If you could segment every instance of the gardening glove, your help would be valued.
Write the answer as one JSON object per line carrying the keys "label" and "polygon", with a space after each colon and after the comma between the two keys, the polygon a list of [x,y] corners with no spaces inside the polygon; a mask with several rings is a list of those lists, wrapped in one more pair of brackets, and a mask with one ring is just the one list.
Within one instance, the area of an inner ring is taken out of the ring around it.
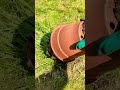
{"label": "gardening glove", "polygon": [[85,39],[83,39],[76,44],[76,49],[83,49],[85,46]]}
{"label": "gardening glove", "polygon": [[99,43],[98,51],[98,55],[109,55],[115,52],[120,49],[120,31],[116,31],[118,32],[115,32],[108,36],[104,39],[103,38],[103,42],[102,40],[100,44]]}

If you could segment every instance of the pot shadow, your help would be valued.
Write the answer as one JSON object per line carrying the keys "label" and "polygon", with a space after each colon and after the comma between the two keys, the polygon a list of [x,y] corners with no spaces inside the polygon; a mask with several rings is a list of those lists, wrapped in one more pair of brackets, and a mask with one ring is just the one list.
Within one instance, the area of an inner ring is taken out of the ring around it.
{"label": "pot shadow", "polygon": [[66,68],[67,70],[67,64],[62,62],[55,61],[54,65],[51,71],[47,73],[43,73],[43,74],[39,76],[40,82],[37,82],[37,86],[38,84],[42,85],[40,86],[40,90],[63,90],[66,85],[68,81],[67,73]]}
{"label": "pot shadow", "polygon": [[[35,54],[34,56],[35,51],[34,40],[35,42],[34,38],[35,26],[35,18],[36,17],[32,16],[30,17],[29,17],[22,22],[15,31],[14,33],[12,42],[13,46],[13,51],[15,52],[15,56],[13,57],[18,57],[16,58],[20,59],[20,65],[21,65],[23,66],[25,70],[27,70],[29,75],[34,75],[34,70],[31,70],[30,68],[32,64],[34,67],[35,56],[34,58]],[[31,55],[27,56],[29,52],[29,54]],[[28,48],[32,48],[31,50]]]}
{"label": "pot shadow", "polygon": [[[63,62],[62,63],[59,59],[58,61],[57,58],[55,58],[54,63],[54,64],[51,71],[47,73],[44,73],[37,78],[36,80],[37,88],[41,90],[63,90],[66,85],[68,81],[67,68],[67,63]],[[49,47],[50,50],[50,43],[49,45],[50,37],[51,33],[46,33],[48,34],[45,34],[42,38],[40,42],[40,47],[44,52],[44,53],[48,58],[52,58],[48,55],[46,55],[46,51]],[[51,51],[50,55],[52,56],[53,54]],[[40,80],[37,80],[38,79]]]}
{"label": "pot shadow", "polygon": [[[93,82],[99,78],[99,77],[105,73],[114,69],[120,66],[120,59],[119,61],[120,55],[120,50],[117,51],[109,55],[105,55],[107,56],[111,59],[110,60],[106,62],[102,63],[104,62],[100,61],[99,60],[99,64],[95,64],[97,65],[91,69],[86,70],[85,73],[86,77],[85,75],[85,84],[89,84]],[[100,42],[101,44],[101,42],[104,38],[104,37],[94,42],[87,46],[86,45],[86,50],[85,48],[86,52],[85,53],[86,57],[89,56],[98,56],[97,52],[99,44]],[[86,60],[86,63],[90,61]],[[91,61],[89,62],[95,62],[93,61],[95,60]]]}
{"label": "pot shadow", "polygon": [[69,62],[74,60],[76,58],[85,54],[85,49],[82,49],[82,51],[75,54],[71,56],[68,56],[70,57],[63,60],[64,62],[68,62],[69,60]]}

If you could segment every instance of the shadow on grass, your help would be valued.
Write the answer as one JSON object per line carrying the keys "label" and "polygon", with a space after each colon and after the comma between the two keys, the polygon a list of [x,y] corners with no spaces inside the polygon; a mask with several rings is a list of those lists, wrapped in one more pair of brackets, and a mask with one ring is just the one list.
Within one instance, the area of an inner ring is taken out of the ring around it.
{"label": "shadow on grass", "polygon": [[[64,63],[57,60],[54,60],[54,66],[53,66],[51,71],[47,73],[44,73],[41,75],[36,79],[36,83],[38,90],[63,90],[68,81],[67,68],[67,63]],[[49,46],[50,33],[48,33],[44,35],[41,40],[40,45],[42,47],[40,47],[44,52],[46,55],[46,51]]]}
{"label": "shadow on grass", "polygon": [[34,34],[35,26],[35,20],[34,16],[30,16],[32,17],[29,17],[20,24],[16,30],[13,36],[13,38],[12,43],[14,47],[13,49],[15,53],[15,57],[16,57],[21,60],[19,61],[22,63],[20,63],[24,68],[24,69],[29,71],[30,73],[28,74],[33,75],[34,75],[34,71],[30,70],[29,64],[30,66],[30,64],[32,65],[33,63],[33,66],[31,66],[33,69],[35,59],[34,57],[35,51],[34,40],[35,42],[34,37],[35,32]]}

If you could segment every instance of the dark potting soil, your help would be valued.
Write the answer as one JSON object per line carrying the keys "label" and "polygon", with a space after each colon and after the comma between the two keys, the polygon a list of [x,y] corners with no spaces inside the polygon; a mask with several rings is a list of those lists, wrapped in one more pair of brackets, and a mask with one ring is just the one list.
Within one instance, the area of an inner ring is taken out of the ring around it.
{"label": "dark potting soil", "polygon": [[49,43],[49,44],[47,48],[46,49],[46,53],[45,54],[49,57],[54,60],[59,60],[55,55],[52,50],[51,46],[50,45],[50,39],[48,43]]}

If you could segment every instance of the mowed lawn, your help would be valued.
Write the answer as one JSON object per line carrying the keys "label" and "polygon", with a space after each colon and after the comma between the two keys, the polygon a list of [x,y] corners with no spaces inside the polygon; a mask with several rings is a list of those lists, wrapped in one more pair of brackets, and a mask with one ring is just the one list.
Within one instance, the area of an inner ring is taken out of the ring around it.
{"label": "mowed lawn", "polygon": [[[0,0],[0,90],[34,90],[35,86],[34,71],[32,74],[30,71],[27,67],[24,57],[26,41],[25,35],[28,35],[28,31],[27,34],[24,32],[31,30],[32,25],[31,25],[27,22],[24,21],[28,20],[32,16],[34,16],[34,5],[32,1],[30,0]],[[17,38],[14,37],[17,36]],[[34,21],[33,24],[34,26]],[[22,35],[23,37],[20,36]],[[17,32],[19,33],[16,33]]]}
{"label": "mowed lawn", "polygon": [[36,0],[35,7],[35,13],[36,19],[35,23],[36,27],[35,32],[35,52],[36,50],[35,57],[36,61],[35,62],[35,67],[36,67],[35,71],[35,75],[37,90],[83,90],[85,89],[84,80],[84,65],[85,59],[84,55],[82,56],[81,56],[74,61],[66,63],[59,63],[46,56],[45,51],[46,53],[46,49],[48,46],[50,35],[52,31],[57,25],[69,23],[79,22],[80,20],[80,18],[84,18],[85,14],[85,0]]}

